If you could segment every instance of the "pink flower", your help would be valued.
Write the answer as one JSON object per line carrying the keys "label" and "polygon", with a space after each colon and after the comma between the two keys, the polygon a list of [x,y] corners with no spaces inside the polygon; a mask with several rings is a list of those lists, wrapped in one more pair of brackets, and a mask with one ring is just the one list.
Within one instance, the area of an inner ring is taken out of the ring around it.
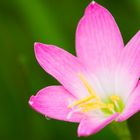
{"label": "pink flower", "polygon": [[59,86],[49,86],[39,91],[36,96],[31,96],[29,103],[32,108],[44,115],[55,119],[72,122],[79,122],[78,132],[78,136],[87,136],[95,133],[99,131],[114,120],[118,122],[124,121],[140,110],[140,86],[139,82],[140,72],[140,32],[137,33],[125,47],[124,46],[121,34],[113,17],[105,8],[94,2],[92,2],[87,7],[84,15],[79,22],[76,33],[76,46],[77,58],[64,50],[53,45],[47,45],[40,43],[35,43],[35,53],[37,60],[43,69],[58,80],[62,84]]}

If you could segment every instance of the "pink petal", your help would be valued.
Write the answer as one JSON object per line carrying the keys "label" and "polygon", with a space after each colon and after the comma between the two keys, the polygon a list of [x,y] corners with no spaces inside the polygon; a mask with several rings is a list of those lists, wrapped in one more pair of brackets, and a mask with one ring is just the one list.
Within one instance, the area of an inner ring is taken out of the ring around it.
{"label": "pink petal", "polygon": [[116,66],[116,59],[118,59],[118,55],[123,47],[123,41],[120,32],[116,23],[114,19],[110,13],[104,8],[95,2],[93,3],[94,2],[90,3],[88,7],[86,8],[84,16],[83,16],[78,25],[76,35],[76,44],[77,54],[80,59],[86,64],[90,67],[92,67],[94,71],[97,71],[102,68],[107,68],[111,69],[112,67]]}
{"label": "pink petal", "polygon": [[88,118],[82,119],[78,128],[78,136],[88,136],[92,134],[94,134],[101,130],[102,129],[107,125],[113,121],[118,115],[118,113],[115,114],[107,118]]}
{"label": "pink petal", "polygon": [[139,82],[133,93],[132,93],[128,99],[127,104],[126,102],[126,106],[124,110],[120,116],[118,117],[117,121],[119,122],[127,120],[127,119],[139,111],[140,111],[140,82]]}
{"label": "pink petal", "polygon": [[129,42],[126,46],[121,53],[118,68],[116,74],[116,92],[127,97],[132,91],[136,86],[137,83],[140,76],[140,30]]}
{"label": "pink petal", "polygon": [[47,45],[39,43],[35,43],[35,52],[36,58],[43,69],[57,79],[67,90],[75,96],[78,97],[82,98],[83,97],[86,95],[87,91],[84,87],[83,84],[78,76],[79,73],[83,73],[83,68],[79,62],[78,62],[77,58],[64,50],[55,46],[51,45]]}
{"label": "pink petal", "polygon": [[31,97],[29,101],[30,106],[37,111],[46,116],[50,118],[61,120],[73,122],[79,122],[83,116],[79,113],[73,113],[69,119],[68,116],[68,115],[71,110],[71,109],[68,108],[69,102],[69,100],[75,100],[75,99],[69,92],[64,89],[64,87],[60,86],[49,86],[51,87],[47,87],[39,91],[36,96],[31,96]]}

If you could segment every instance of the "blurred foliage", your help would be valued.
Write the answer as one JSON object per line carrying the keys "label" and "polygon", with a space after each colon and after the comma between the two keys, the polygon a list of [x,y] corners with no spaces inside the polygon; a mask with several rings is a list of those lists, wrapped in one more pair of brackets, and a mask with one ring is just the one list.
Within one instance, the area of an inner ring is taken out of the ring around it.
{"label": "blurred foliage", "polygon": [[[90,1],[91,0],[68,0],[70,1],[62,0],[7,0],[0,1],[0,86],[1,92],[0,94],[1,98],[0,105],[1,109],[0,118],[0,138],[4,140],[58,140],[56,139],[65,140],[83,140],[85,139],[90,140],[94,139],[95,140],[119,140],[112,131],[107,127],[97,134],[87,138],[77,138],[76,131],[78,125],[76,124],[63,122],[54,120],[48,121],[42,116],[31,109],[28,104],[28,100],[31,95],[36,93],[40,89],[49,85],[58,84],[57,81],[43,71],[35,60],[33,46],[34,42],[39,42],[55,44],[74,54],[75,52],[74,48],[75,40],[75,30],[78,22],[85,8]],[[140,29],[140,0],[95,0],[110,10],[117,22],[121,30],[125,43]],[[140,136],[139,132],[140,128],[139,114],[128,120],[130,129],[135,140],[139,140]]]}

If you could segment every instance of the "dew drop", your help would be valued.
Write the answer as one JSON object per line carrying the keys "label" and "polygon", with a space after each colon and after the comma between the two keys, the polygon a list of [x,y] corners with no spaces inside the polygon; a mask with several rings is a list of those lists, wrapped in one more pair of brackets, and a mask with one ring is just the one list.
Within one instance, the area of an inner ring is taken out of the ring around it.
{"label": "dew drop", "polygon": [[47,116],[44,117],[48,120],[50,120],[52,119]]}

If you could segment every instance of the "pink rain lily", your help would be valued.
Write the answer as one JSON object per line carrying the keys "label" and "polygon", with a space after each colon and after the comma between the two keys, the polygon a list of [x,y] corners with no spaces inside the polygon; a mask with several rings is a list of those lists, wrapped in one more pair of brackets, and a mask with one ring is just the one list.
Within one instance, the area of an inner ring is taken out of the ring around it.
{"label": "pink rain lily", "polygon": [[40,113],[51,118],[71,122],[75,122],[79,123],[78,132],[78,136],[87,136],[96,133],[113,121],[120,122],[126,120],[140,110],[140,85],[139,81],[140,71],[140,31],[129,41],[125,48],[124,46],[120,31],[112,15],[104,8],[95,2],[91,2],[86,9],[84,14],[79,23],[76,32],[76,57],[62,49],[53,45],[47,45],[40,43],[35,43],[35,53],[37,60],[43,69],[59,81],[62,84],[58,86],[52,86],[46,87],[39,91],[36,96],[31,96],[29,103],[31,107]]}

